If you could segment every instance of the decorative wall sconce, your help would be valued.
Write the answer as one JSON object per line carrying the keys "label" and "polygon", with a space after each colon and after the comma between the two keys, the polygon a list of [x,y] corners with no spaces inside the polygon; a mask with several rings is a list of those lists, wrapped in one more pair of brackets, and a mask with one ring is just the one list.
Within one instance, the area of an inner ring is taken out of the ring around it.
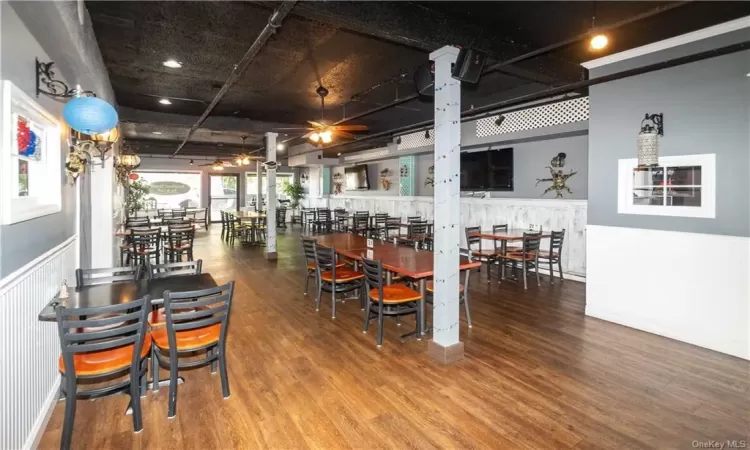
{"label": "decorative wall sconce", "polygon": [[300,174],[300,179],[302,183],[305,183],[309,181],[309,175],[306,173],[304,172]]}
{"label": "decorative wall sconce", "polygon": [[56,99],[70,99],[63,109],[63,117],[71,128],[81,133],[89,135],[99,135],[115,128],[118,122],[118,116],[114,107],[105,101],[97,98],[95,92],[82,90],[80,85],[73,89],[69,88],[66,83],[55,78],[55,73],[52,69],[54,62],[43,63],[36,59],[36,96],[43,94]]}
{"label": "decorative wall sconce", "polygon": [[87,136],[79,132],[73,132],[69,140],[69,145],[73,148],[77,149],[89,155],[97,155],[101,160],[103,168],[108,153],[112,148],[114,144],[119,138],[119,131],[115,128],[100,134],[90,135]]}
{"label": "decorative wall sconce", "polygon": [[391,174],[390,169],[386,168],[380,171],[380,183],[384,191],[385,190],[388,191],[391,185],[391,182],[389,178]]}
{"label": "decorative wall sconce", "polygon": [[663,126],[663,113],[653,114],[646,113],[644,118],[641,123],[641,130],[637,139],[637,158],[639,167],[653,167],[658,166],[659,160],[659,137],[664,135]]}

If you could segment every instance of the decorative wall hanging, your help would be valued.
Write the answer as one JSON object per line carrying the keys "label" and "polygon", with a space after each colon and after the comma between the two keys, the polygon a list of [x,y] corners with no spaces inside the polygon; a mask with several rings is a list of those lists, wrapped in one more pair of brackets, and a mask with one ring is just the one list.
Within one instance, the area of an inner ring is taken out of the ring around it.
{"label": "decorative wall hanging", "polygon": [[553,183],[541,194],[543,196],[552,191],[556,192],[556,198],[562,198],[563,196],[562,192],[566,191],[571,194],[573,193],[566,184],[568,179],[577,173],[577,171],[571,171],[567,174],[561,169],[565,163],[566,153],[560,153],[551,160],[551,166],[547,166],[550,172],[551,176],[550,178],[538,179],[536,181],[536,185],[542,182],[549,182]]}
{"label": "decorative wall hanging", "polygon": [[408,166],[405,164],[401,166],[400,171],[400,177],[405,178],[409,176],[409,173]]}
{"label": "decorative wall hanging", "polygon": [[663,135],[663,114],[650,114],[646,113],[644,118],[641,122],[641,130],[637,138],[637,152],[638,166],[642,168],[649,167],[656,167],[659,163],[659,137]]}
{"label": "decorative wall hanging", "polygon": [[433,165],[428,168],[428,176],[425,180],[425,184],[424,182],[425,187],[430,186],[430,187],[434,187],[434,165]]}
{"label": "decorative wall hanging", "polygon": [[390,188],[391,184],[389,177],[391,174],[389,169],[387,168],[386,168],[380,171],[380,183],[383,189],[387,191]]}
{"label": "decorative wall hanging", "polygon": [[[85,170],[90,155],[87,154],[81,149],[72,148],[66,158],[65,167],[67,177],[70,184],[75,184],[78,178]],[[119,175],[117,180],[120,181]]]}
{"label": "decorative wall hanging", "polygon": [[341,173],[335,172],[332,177],[333,183],[333,193],[335,194],[339,194],[342,192],[343,184],[343,176]]}
{"label": "decorative wall hanging", "polygon": [[129,176],[133,170],[137,169],[140,165],[141,161],[140,157],[134,153],[130,147],[125,147],[117,159],[117,161],[114,167],[116,175],[118,181],[123,187],[127,187]]}

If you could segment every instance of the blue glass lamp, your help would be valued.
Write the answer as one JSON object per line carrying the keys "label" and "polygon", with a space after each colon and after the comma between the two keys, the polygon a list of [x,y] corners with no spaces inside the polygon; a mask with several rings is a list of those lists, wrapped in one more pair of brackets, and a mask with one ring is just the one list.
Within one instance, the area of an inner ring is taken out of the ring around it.
{"label": "blue glass lamp", "polygon": [[66,104],[63,110],[63,117],[70,127],[75,130],[88,135],[95,135],[103,133],[115,127],[118,122],[118,115],[114,107],[105,101],[96,97],[90,96],[80,96],[72,99]]}

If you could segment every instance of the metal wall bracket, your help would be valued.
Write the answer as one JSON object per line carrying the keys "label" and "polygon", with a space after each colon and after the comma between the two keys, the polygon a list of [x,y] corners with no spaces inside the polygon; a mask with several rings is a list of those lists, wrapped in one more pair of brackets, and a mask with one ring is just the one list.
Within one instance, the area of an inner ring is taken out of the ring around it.
{"label": "metal wall bracket", "polygon": [[[646,113],[644,118],[641,123],[641,130],[646,132],[655,131],[660,136],[664,137],[663,118],[663,113],[651,114]],[[647,123],[651,121],[651,124]]]}
{"label": "metal wall bracket", "polygon": [[[58,99],[63,99],[81,96],[97,96],[93,91],[84,91],[77,87],[74,89],[70,89],[65,82],[55,78],[55,73],[52,68],[55,62],[41,62],[35,58],[36,66],[36,97],[38,98],[40,94],[44,94],[50,97]],[[46,87],[47,90],[43,89],[42,86]]]}

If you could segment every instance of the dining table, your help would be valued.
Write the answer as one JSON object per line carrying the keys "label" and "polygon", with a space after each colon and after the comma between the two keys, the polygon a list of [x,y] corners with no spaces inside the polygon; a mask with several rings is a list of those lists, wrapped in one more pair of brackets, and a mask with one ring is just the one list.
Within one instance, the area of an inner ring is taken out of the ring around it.
{"label": "dining table", "polygon": [[[85,308],[94,311],[88,315],[96,315],[96,309],[132,301],[147,295],[151,296],[151,307],[158,307],[164,305],[164,291],[179,292],[201,290],[216,287],[217,283],[209,272],[200,274],[180,275],[162,278],[127,281],[72,288],[68,291],[68,298],[63,299],[59,298],[59,293],[38,313],[38,321],[57,321],[56,309],[62,305],[66,308]],[[147,388],[155,391],[169,384],[169,379],[159,381],[158,387],[151,379],[148,383]],[[184,383],[184,379],[178,377],[178,384]],[[127,414],[131,412],[128,407]]]}
{"label": "dining table", "polygon": [[[516,242],[525,240],[525,233],[534,233],[534,230],[520,228],[516,228],[512,229],[509,229],[505,231],[487,232],[474,232],[469,234],[470,237],[479,237],[483,239],[497,241],[501,241],[501,254],[505,254],[507,250],[507,246],[508,242]],[[543,239],[550,238],[552,234],[542,232],[540,237]]]}
{"label": "dining table", "polygon": [[[357,235],[346,233],[334,233],[332,234],[313,237],[319,245],[326,247],[332,247],[337,254],[352,259],[355,263],[361,260],[363,255],[368,259],[380,261],[386,273],[386,284],[391,284],[393,273],[412,279],[417,280],[421,297],[419,306],[421,314],[421,322],[414,334],[422,337],[427,331],[425,312],[426,298],[426,281],[434,275],[434,254],[430,251],[416,249],[412,247],[398,245],[394,243],[373,239],[371,249],[367,245],[368,239]],[[481,263],[462,257],[459,260],[459,270],[467,270],[480,267]]]}
{"label": "dining table", "polygon": [[250,228],[248,236],[249,240],[243,242],[244,244],[253,245],[262,245],[263,243],[260,237],[260,233],[258,231],[259,222],[266,219],[267,215],[263,212],[253,211],[233,211],[224,211],[243,222],[250,222]]}

